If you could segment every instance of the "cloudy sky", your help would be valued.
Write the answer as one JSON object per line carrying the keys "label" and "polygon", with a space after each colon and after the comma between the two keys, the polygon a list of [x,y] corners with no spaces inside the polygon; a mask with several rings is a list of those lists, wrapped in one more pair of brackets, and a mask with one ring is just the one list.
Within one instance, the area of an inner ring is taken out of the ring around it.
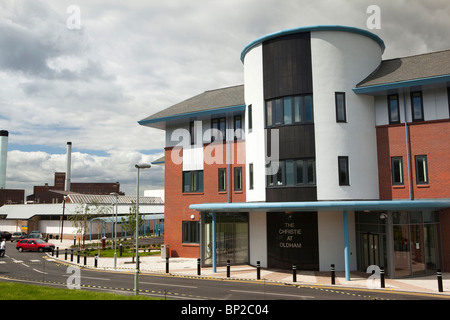
{"label": "cloudy sky", "polygon": [[[130,0],[126,1],[98,0],[0,0],[0,130],[9,130],[9,145],[6,188],[26,189],[26,195],[31,194],[33,185],[53,184],[54,172],[65,171],[67,141],[72,141],[72,182],[120,182],[122,191],[129,195],[135,194],[136,176],[135,163],[152,161],[163,155],[164,131],[138,126],[137,121],[174,104],[204,91],[243,83],[243,67],[239,57],[242,49],[253,40],[261,36],[288,28],[322,24],[337,24],[367,29],[367,7],[377,5],[381,11],[380,29],[369,30],[380,36],[385,41],[386,47],[383,60],[450,48],[450,2],[446,0],[239,0]],[[157,189],[163,187],[163,167],[155,166],[141,173],[141,189]]]}

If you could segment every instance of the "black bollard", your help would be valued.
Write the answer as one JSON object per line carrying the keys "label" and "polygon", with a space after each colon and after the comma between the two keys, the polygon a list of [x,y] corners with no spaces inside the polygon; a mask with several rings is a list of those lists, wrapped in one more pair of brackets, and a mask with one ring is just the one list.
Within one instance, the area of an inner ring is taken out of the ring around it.
{"label": "black bollard", "polygon": [[77,251],[77,264],[81,263],[80,262],[80,251]]}
{"label": "black bollard", "polygon": [[169,273],[169,257],[166,257],[166,273]]}
{"label": "black bollard", "polygon": [[54,255],[54,251],[56,250],[52,249],[51,252],[52,258]]}
{"label": "black bollard", "polygon": [[384,267],[380,267],[380,280],[381,288],[385,288],[385,276]]}
{"label": "black bollard", "polygon": [[96,252],[95,257],[94,266],[97,267],[98,265],[98,255]]}
{"label": "black bollard", "polygon": [[227,260],[227,276],[229,279],[230,275],[230,260]]}
{"label": "black bollard", "polygon": [[63,259],[67,260],[67,254],[68,256],[67,248],[65,248],[65,258]]}
{"label": "black bollard", "polygon": [[84,264],[86,267],[87,263],[87,253],[88,252],[84,251]]}
{"label": "black bollard", "polygon": [[71,262],[73,262],[73,249],[71,249]]}
{"label": "black bollard", "polygon": [[199,257],[197,260],[197,275],[201,275],[201,264],[200,266],[201,262],[201,260]]}
{"label": "black bollard", "polygon": [[57,247],[56,250],[56,258],[60,257],[59,256],[59,247]]}
{"label": "black bollard", "polygon": [[335,284],[335,265],[333,264],[331,264],[331,284],[335,285],[333,284]]}
{"label": "black bollard", "polygon": [[119,246],[120,250],[119,248],[120,256],[121,258],[122,256],[123,248],[122,247],[122,243],[120,243],[120,248]]}
{"label": "black bollard", "polygon": [[438,287],[438,291],[441,292],[443,292],[443,286],[442,277],[442,273],[440,269],[438,269],[437,272]]}
{"label": "black bollard", "polygon": [[260,280],[260,261],[257,261],[257,280]]}
{"label": "black bollard", "polygon": [[297,270],[295,263],[292,267],[293,275],[293,282],[297,282],[297,275],[296,268]]}
{"label": "black bollard", "polygon": [[73,245],[76,246],[76,236],[74,236],[74,241]]}

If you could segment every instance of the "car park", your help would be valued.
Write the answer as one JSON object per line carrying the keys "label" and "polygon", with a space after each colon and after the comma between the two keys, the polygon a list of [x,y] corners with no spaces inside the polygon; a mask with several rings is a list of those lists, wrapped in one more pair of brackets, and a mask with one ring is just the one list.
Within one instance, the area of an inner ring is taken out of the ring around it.
{"label": "car park", "polygon": [[11,242],[18,241],[25,238],[28,235],[24,232],[14,232],[11,237]]}
{"label": "car park", "polygon": [[55,246],[54,244],[46,242],[40,239],[23,239],[17,242],[16,248],[19,252],[28,251],[40,251],[38,252],[50,251],[54,250]]}

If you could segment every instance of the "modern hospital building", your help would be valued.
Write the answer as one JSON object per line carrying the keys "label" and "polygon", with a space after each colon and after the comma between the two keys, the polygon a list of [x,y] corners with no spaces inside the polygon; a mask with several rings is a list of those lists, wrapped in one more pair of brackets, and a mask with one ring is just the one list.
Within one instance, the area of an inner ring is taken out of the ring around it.
{"label": "modern hospital building", "polygon": [[165,130],[165,242],[172,256],[200,258],[203,265],[246,264],[256,265],[258,260],[262,267],[290,269],[295,264],[298,270],[329,271],[332,263],[348,277],[350,271],[366,271],[369,266],[383,267],[389,278],[434,273],[439,269],[450,272],[450,50],[386,60],[381,60],[386,45],[378,36],[366,30],[351,27],[323,25],[290,29],[267,35],[252,41],[241,52],[244,75],[243,84],[204,92],[139,121],[140,125]]}

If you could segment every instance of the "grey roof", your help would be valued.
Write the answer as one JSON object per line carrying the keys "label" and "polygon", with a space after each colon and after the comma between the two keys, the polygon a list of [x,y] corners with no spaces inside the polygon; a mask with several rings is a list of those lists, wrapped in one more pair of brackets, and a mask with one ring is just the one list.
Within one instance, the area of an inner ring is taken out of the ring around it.
{"label": "grey roof", "polygon": [[174,105],[150,116],[140,121],[139,124],[143,125],[147,125],[150,123],[155,123],[168,120],[168,118],[200,112],[207,111],[229,107],[245,105],[244,94],[244,85],[239,85],[230,87],[213,90],[209,90]]}
{"label": "grey roof", "polygon": [[429,53],[406,57],[382,61],[378,68],[364,80],[359,83],[356,87],[359,88],[386,84],[412,80],[436,77],[450,75],[450,50],[446,50]]}
{"label": "grey roof", "polygon": [[[63,212],[63,206],[62,202],[57,204],[32,204],[10,205],[5,205],[0,208],[0,216],[6,216],[6,219],[22,219],[24,220],[29,219],[35,216],[61,216]],[[139,204],[139,212],[142,214],[160,214],[164,213],[164,204]],[[72,203],[67,203],[64,208],[64,215],[71,215],[76,214],[83,206],[82,204]],[[129,212],[130,204],[119,204],[117,210],[119,214],[128,214]],[[112,209],[107,212],[113,213],[115,209],[111,204],[104,204],[100,206]]]}
{"label": "grey roof", "polygon": [[[117,198],[113,195],[101,195],[79,194],[69,194],[68,196],[71,202],[71,203],[86,204],[114,204]],[[158,197],[139,197],[139,204],[163,204],[162,198]],[[118,195],[118,204],[131,204],[136,202],[136,196],[126,196]]]}

